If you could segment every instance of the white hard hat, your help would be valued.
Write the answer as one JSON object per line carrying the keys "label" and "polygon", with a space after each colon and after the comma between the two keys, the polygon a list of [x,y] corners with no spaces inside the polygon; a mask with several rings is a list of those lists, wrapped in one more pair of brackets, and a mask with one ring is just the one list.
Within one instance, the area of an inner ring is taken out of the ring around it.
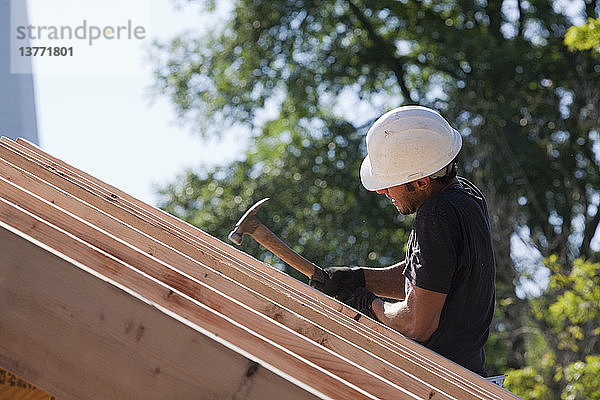
{"label": "white hard hat", "polygon": [[366,137],[367,150],[368,154],[361,165],[360,174],[362,183],[367,190],[375,191],[399,185],[432,175],[443,169],[454,160],[461,148],[462,142],[460,133],[451,127],[447,121],[436,111],[422,106],[404,106],[389,111],[379,118],[370,128]]}

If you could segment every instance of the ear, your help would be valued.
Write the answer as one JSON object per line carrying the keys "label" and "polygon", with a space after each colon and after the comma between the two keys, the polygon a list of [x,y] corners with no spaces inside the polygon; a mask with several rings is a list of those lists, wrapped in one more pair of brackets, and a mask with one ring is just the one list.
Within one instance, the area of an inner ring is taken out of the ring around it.
{"label": "ear", "polygon": [[415,181],[415,185],[418,190],[426,190],[430,187],[431,183],[431,178],[429,177],[423,177],[425,178],[421,178]]}

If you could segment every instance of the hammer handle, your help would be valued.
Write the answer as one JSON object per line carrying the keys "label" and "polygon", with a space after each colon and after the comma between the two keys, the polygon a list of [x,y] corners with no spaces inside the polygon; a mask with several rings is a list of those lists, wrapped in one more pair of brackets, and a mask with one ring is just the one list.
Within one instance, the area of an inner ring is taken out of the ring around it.
{"label": "hammer handle", "polygon": [[310,278],[314,275],[316,270],[320,270],[320,268],[306,259],[289,247],[265,226],[260,222],[252,234],[251,235],[254,239],[293,268]]}

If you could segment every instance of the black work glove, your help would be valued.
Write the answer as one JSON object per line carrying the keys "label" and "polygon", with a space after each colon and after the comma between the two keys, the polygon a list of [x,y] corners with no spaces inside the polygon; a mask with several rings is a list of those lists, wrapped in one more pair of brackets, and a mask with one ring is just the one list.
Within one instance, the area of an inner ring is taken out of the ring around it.
{"label": "black work glove", "polygon": [[329,267],[322,270],[324,272],[316,271],[309,281],[309,285],[319,290],[330,296],[338,298],[338,300],[345,302],[357,288],[365,286],[365,282],[364,271],[359,267]]}
{"label": "black work glove", "polygon": [[372,301],[378,297],[364,287],[358,287],[344,303],[355,309],[359,311],[365,315],[377,321],[378,320],[372,308]]}

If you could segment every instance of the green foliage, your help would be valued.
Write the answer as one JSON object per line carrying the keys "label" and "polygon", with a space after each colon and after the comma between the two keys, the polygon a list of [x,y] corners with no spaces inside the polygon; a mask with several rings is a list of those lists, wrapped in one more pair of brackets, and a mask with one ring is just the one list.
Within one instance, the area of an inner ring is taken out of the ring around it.
{"label": "green foliage", "polygon": [[528,367],[510,371],[506,383],[509,390],[526,398],[552,398],[550,393],[559,392],[562,399],[596,399],[600,398],[600,316],[600,264],[579,259],[575,260],[569,274],[561,273],[566,269],[557,264],[557,257],[553,256],[546,260],[546,264],[554,273],[545,295],[530,302],[532,312],[536,326],[528,345]]}
{"label": "green foliage", "polygon": [[[570,52],[562,41],[572,23],[547,0],[507,1],[386,0],[375,3],[362,0],[237,0],[228,24],[201,37],[183,36],[157,47],[157,89],[171,99],[180,116],[206,135],[218,135],[227,125],[250,129],[254,144],[244,160],[214,171],[189,172],[163,191],[162,207],[224,239],[236,220],[253,203],[266,195],[273,198],[258,214],[269,227],[308,258],[320,264],[388,264],[402,257],[408,225],[384,199],[362,189],[358,179],[358,166],[365,153],[363,138],[366,126],[385,111],[402,104],[420,103],[440,110],[464,136],[459,170],[482,189],[488,199],[497,263],[497,309],[487,350],[491,374],[531,366],[535,371],[522,371],[520,380],[543,399],[546,389],[532,387],[538,376],[553,394],[562,393],[568,366],[584,359],[584,348],[599,353],[593,332],[596,293],[578,286],[585,282],[571,271],[586,275],[587,263],[572,262],[579,257],[595,260],[590,244],[599,225],[600,159],[596,154],[600,141],[600,54],[596,52]],[[557,257],[546,266],[555,269],[551,287],[533,302],[516,297],[515,285],[542,266],[518,260],[510,242],[517,235],[529,246],[525,251]],[[270,262],[276,260],[247,239],[243,249]],[[586,2],[586,17],[594,16],[593,2]],[[215,2],[197,1],[210,10]]]}
{"label": "green foliage", "polygon": [[566,33],[564,41],[571,51],[576,50],[588,50],[592,49],[596,50],[600,50],[600,18],[596,19],[588,18],[587,23],[581,26],[572,26]]}
{"label": "green foliage", "polygon": [[556,262],[556,257],[551,257],[546,263],[551,270],[555,271],[551,279],[548,290],[556,293],[549,305],[546,297],[542,297],[533,301],[536,318],[544,322],[546,326],[550,327],[555,336],[558,350],[567,349],[576,353],[584,350],[581,355],[589,354],[589,350],[595,349],[600,350],[595,345],[598,341],[600,321],[600,264],[577,259],[568,275],[560,272],[561,268]]}
{"label": "green foliage", "polygon": [[600,182],[600,165],[592,150],[600,140],[598,129],[600,78],[599,54],[570,54],[562,43],[570,22],[547,1],[520,2],[516,15],[503,12],[502,1],[469,2],[439,1],[383,1],[376,8],[362,1],[311,0],[291,1],[238,0],[228,24],[200,38],[183,36],[162,47],[161,60],[156,69],[157,87],[172,100],[180,115],[198,125],[204,134],[217,134],[224,124],[243,124],[254,128],[254,135],[261,135],[265,122],[263,109],[278,109],[277,118],[299,121],[303,118],[321,119],[324,114],[340,118],[342,106],[359,108],[359,100],[367,114],[355,113],[348,122],[355,125],[367,122],[396,105],[415,102],[441,109],[462,132],[466,143],[462,155],[464,172],[488,193],[499,257],[502,292],[510,291],[519,274],[512,271],[508,239],[512,233],[521,234],[545,256],[556,253],[564,262],[578,255],[591,257],[590,243],[600,220],[594,211]]}
{"label": "green foliage", "polygon": [[561,398],[568,400],[575,399],[583,399],[596,400],[600,399],[600,356],[595,355],[593,356],[586,356],[584,361],[578,361],[571,364],[565,369],[565,380],[570,383],[566,387]]}
{"label": "green foliage", "polygon": [[510,371],[506,380],[504,387],[510,391],[526,399],[547,400],[555,399],[552,392],[544,383],[544,379],[533,367],[526,367],[522,369]]}
{"label": "green foliage", "polygon": [[[293,248],[315,263],[323,266],[357,264],[364,265],[386,265],[402,258],[410,221],[399,215],[390,202],[362,189],[358,175],[359,165],[363,158],[354,150],[361,146],[362,136],[344,122],[332,121],[328,124],[332,129],[301,128],[309,121],[300,121],[295,128],[284,129],[268,124],[264,135],[258,138],[247,159],[226,167],[199,175],[190,171],[164,190],[161,207],[224,240],[242,214],[255,202],[265,197],[271,198],[257,214],[258,218]],[[242,249],[282,268],[282,264],[258,246],[250,237],[245,237]]]}
{"label": "green foliage", "polygon": [[[526,399],[549,400],[557,398],[551,388],[558,382],[560,383],[560,398],[564,400],[595,400],[600,399],[600,381],[598,378],[600,375],[600,356],[596,355],[586,356],[584,360],[574,362],[568,365],[563,370],[559,365],[553,369],[547,368],[541,372],[533,367],[526,367],[522,369],[509,371],[504,387],[514,393]],[[550,378],[549,372],[555,371],[554,377]]]}

